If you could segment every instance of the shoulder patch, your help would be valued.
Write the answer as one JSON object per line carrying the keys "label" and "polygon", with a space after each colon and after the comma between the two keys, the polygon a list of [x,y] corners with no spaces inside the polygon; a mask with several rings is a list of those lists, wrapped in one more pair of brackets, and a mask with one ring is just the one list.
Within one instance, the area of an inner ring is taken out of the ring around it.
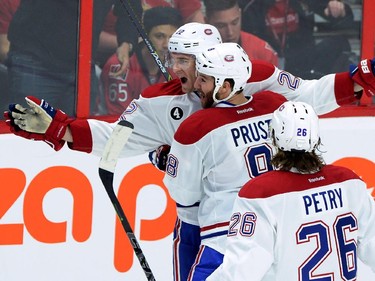
{"label": "shoulder patch", "polygon": [[170,112],[170,114],[171,118],[175,120],[179,120],[183,118],[184,114],[183,110],[181,109],[183,108],[177,107],[173,107]]}

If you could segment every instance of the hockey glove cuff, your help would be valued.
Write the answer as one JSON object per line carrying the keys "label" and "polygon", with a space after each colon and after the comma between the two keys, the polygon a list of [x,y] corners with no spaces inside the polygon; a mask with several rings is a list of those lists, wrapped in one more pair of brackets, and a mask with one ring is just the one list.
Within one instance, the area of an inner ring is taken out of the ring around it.
{"label": "hockey glove cuff", "polygon": [[370,97],[375,95],[375,58],[371,60],[367,59],[361,61],[358,65],[359,66],[351,65],[350,66],[350,75],[353,81],[362,87],[367,96],[371,96]]}

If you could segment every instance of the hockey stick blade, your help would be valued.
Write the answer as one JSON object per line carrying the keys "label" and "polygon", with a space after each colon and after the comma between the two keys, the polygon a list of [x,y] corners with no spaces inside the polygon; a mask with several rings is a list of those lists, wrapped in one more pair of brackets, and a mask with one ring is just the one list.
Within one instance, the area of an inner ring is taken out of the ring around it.
{"label": "hockey stick blade", "polygon": [[132,124],[126,120],[122,120],[115,127],[106,145],[101,159],[99,165],[99,176],[113,205],[117,215],[121,222],[124,230],[129,239],[135,253],[146,276],[148,281],[156,281],[146,259],[132,229],[131,225],[127,219],[119,201],[115,194],[113,186],[114,173],[118,158],[123,148],[131,134],[134,128]]}
{"label": "hockey stick blade", "polygon": [[125,120],[120,120],[114,129],[110,137],[107,142],[103,152],[102,157],[99,164],[99,167],[110,172],[114,173],[118,158],[123,148],[131,134],[134,128],[133,124]]}

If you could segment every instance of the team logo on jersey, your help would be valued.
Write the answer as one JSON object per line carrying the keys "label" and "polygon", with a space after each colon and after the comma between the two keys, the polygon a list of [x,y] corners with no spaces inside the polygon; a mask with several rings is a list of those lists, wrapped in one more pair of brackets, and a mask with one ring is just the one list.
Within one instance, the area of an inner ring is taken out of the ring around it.
{"label": "team logo on jersey", "polygon": [[115,73],[119,71],[121,67],[121,64],[111,64],[110,67],[110,72],[111,72]]}
{"label": "team logo on jersey", "polygon": [[[129,70],[127,68],[126,72],[118,76],[108,75],[108,76],[110,79],[119,80],[125,81],[126,79],[127,73],[128,75]],[[121,64],[111,64],[110,67],[110,73],[114,73],[118,72],[121,68]]]}
{"label": "team logo on jersey", "polygon": [[183,110],[179,107],[174,107],[170,112],[170,117],[171,115],[172,119],[176,120],[180,120],[183,116]]}

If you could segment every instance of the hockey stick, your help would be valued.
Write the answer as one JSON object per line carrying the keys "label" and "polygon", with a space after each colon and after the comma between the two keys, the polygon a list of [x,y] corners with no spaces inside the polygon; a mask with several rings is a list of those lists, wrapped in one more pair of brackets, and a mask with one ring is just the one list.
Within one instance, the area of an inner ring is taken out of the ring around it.
{"label": "hockey stick", "polygon": [[148,280],[155,281],[154,276],[143,253],[141,248],[127,219],[119,201],[114,192],[113,183],[115,167],[120,153],[131,134],[134,128],[133,124],[125,120],[121,120],[115,127],[106,145],[101,159],[99,165],[99,175],[101,180],[112,203],[133,248],[135,253]]}
{"label": "hockey stick", "polygon": [[118,0],[123,5],[121,5],[125,11],[126,11],[130,18],[134,26],[143,40],[145,44],[149,50],[155,62],[158,66],[162,73],[167,82],[168,81],[172,80],[172,77],[164,66],[151,42],[148,38],[148,36],[145,31],[141,23],[128,0]]}

